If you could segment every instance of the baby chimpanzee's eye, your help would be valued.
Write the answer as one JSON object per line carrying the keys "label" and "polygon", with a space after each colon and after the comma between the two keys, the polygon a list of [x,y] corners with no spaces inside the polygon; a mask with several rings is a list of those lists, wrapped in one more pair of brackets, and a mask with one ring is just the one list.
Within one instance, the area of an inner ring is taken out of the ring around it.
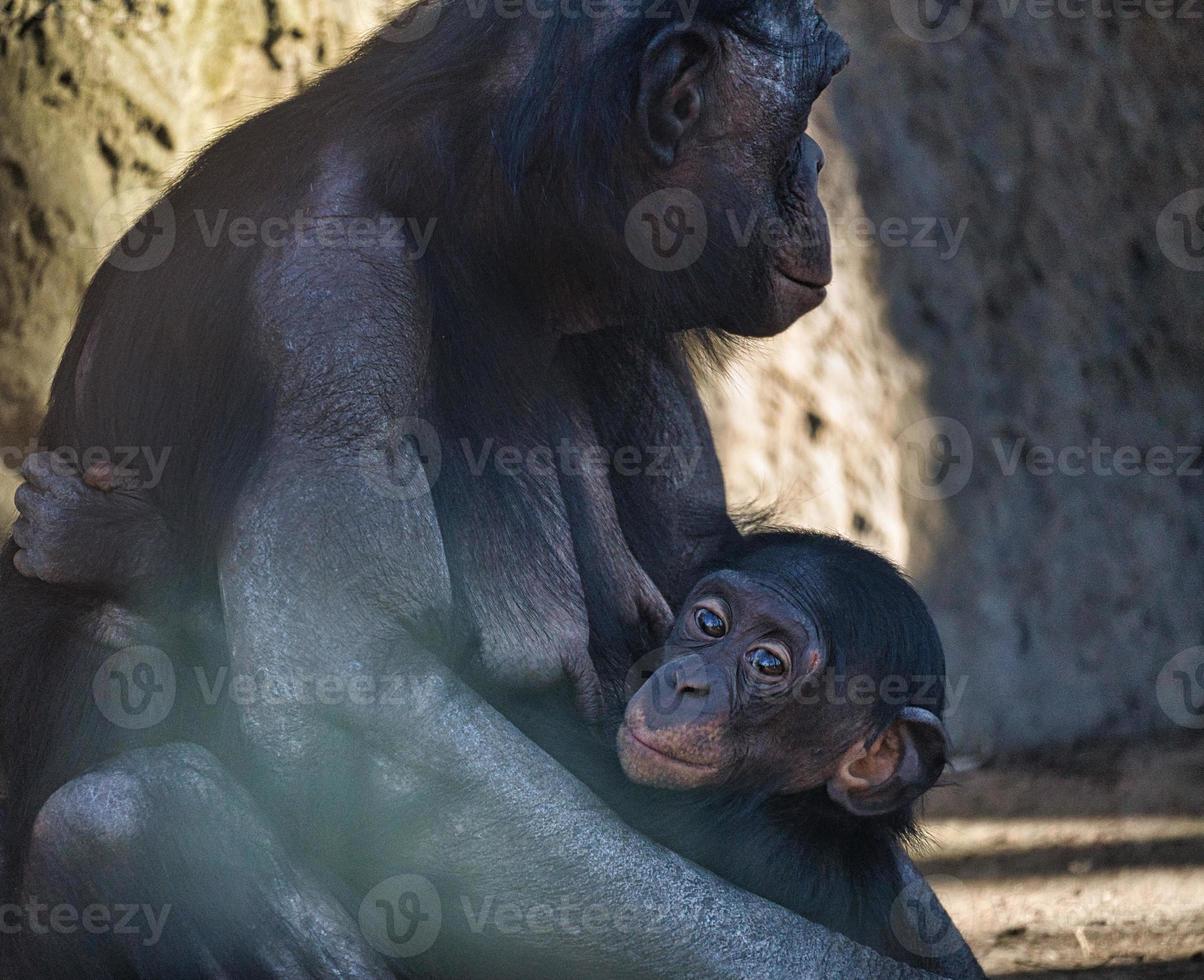
{"label": "baby chimpanzee's eye", "polygon": [[780,656],[763,647],[759,647],[750,651],[747,656],[750,663],[759,673],[772,677],[782,676],[786,670],[786,664]]}
{"label": "baby chimpanzee's eye", "polygon": [[722,617],[714,611],[706,607],[699,607],[695,614],[695,621],[701,631],[707,636],[714,638],[721,638],[727,633],[727,625]]}

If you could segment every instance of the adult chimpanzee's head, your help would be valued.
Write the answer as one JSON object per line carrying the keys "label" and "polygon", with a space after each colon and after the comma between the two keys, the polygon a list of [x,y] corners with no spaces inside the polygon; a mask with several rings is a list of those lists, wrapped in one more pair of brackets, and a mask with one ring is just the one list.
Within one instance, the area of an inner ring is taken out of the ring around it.
{"label": "adult chimpanzee's head", "polygon": [[[831,274],[829,227],[816,190],[823,152],[805,132],[812,104],[848,59],[847,46],[815,10],[813,0],[530,0],[502,5],[511,15],[497,22],[493,4],[451,4],[444,15],[452,42],[465,46],[475,30],[471,59],[496,51],[486,79],[444,99],[469,110],[427,138],[425,149],[446,156],[438,195],[447,213],[439,215],[448,264],[474,263],[475,291],[496,301],[502,293],[567,330],[581,331],[627,323],[660,332],[707,326],[742,335],[773,335],[822,302]],[[443,76],[418,79],[417,91],[444,91],[458,81]]]}
{"label": "adult chimpanzee's head", "polygon": [[946,765],[946,737],[940,718],[944,697],[944,659],[936,629],[922,601],[896,568],[883,558],[844,539],[812,533],[768,532],[750,536],[724,567],[703,577],[689,595],[665,648],[666,660],[630,701],[618,739],[625,773],[636,782],[677,789],[728,785],[785,794],[827,786],[829,795],[854,814],[873,815],[903,807],[932,785]]}

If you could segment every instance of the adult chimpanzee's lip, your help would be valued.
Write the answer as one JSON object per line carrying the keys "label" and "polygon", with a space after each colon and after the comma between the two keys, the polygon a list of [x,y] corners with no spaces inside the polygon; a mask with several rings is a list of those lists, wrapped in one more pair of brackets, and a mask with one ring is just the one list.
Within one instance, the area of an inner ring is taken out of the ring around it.
{"label": "adult chimpanzee's lip", "polygon": [[786,272],[780,267],[775,267],[775,270],[788,289],[797,296],[800,313],[809,312],[822,304],[827,297],[826,283],[808,282]]}
{"label": "adult chimpanzee's lip", "polygon": [[809,289],[818,293],[826,293],[826,286],[830,284],[831,276],[821,279],[812,279],[804,278],[804,274],[791,272],[779,264],[774,267],[778,274],[793,284]]}
{"label": "adult chimpanzee's lip", "polygon": [[719,767],[714,764],[702,763],[680,758],[660,748],[648,741],[648,736],[645,732],[643,738],[632,728],[624,723],[620,728],[619,736],[636,743],[644,749],[670,762],[701,771],[713,771]]}

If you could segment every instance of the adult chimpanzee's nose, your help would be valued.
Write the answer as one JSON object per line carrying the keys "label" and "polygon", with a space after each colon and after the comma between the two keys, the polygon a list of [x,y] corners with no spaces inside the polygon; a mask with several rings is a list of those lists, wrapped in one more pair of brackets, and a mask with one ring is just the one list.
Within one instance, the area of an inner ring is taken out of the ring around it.
{"label": "adult chimpanzee's nose", "polygon": [[672,667],[674,689],[679,696],[705,697],[710,691],[710,685],[705,665],[697,658],[686,658],[681,664]]}
{"label": "adult chimpanzee's nose", "polygon": [[819,144],[808,135],[803,135],[803,153],[802,166],[805,172],[813,169],[817,176],[822,170],[825,163],[825,155]]}

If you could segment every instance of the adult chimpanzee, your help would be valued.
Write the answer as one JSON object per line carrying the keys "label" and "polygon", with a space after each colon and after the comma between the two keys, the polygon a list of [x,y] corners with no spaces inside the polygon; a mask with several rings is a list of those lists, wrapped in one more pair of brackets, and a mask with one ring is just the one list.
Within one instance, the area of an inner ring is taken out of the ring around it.
{"label": "adult chimpanzee", "polygon": [[[899,919],[900,876],[896,856],[900,841],[915,833],[911,805],[943,772],[949,751],[943,722],[944,656],[935,626],[920,597],[891,563],[850,541],[817,533],[760,530],[732,544],[691,590],[662,648],[652,656],[663,662],[625,705],[609,704],[601,733],[617,746],[617,760],[552,701],[527,698],[515,713],[525,730],[564,760],[631,823],[654,839],[742,886],[899,960],[939,969],[920,936]],[[108,651],[171,641],[151,611],[163,583],[181,580],[169,530],[137,485],[137,477],[101,464],[81,476],[46,455],[28,467],[39,499],[22,520],[21,555],[51,578],[89,583],[113,599],[84,624],[92,641]],[[217,611],[200,609],[199,625],[214,634],[222,631]],[[614,667],[632,670],[620,652]]]}
{"label": "adult chimpanzee", "polygon": [[[568,965],[599,974],[804,975],[838,962],[854,975],[890,975],[890,965],[664,851],[631,831],[494,710],[468,682],[521,689],[571,686],[582,706],[596,705],[601,684],[590,658],[591,639],[643,648],[691,583],[687,571],[730,537],[719,473],[687,363],[689,333],[771,335],[820,302],[829,273],[828,235],[815,189],[821,154],[803,131],[811,105],[847,55],[808,0],[702,0],[689,19],[655,2],[516,12],[508,5],[428,5],[421,42],[396,25],[310,89],[220,138],[132,230],[91,284],[55,383],[41,439],[51,447],[172,449],[153,500],[180,536],[191,589],[221,606],[227,636],[215,662],[289,686],[312,674],[401,679],[406,702],[294,698],[226,699],[217,719],[181,707],[163,727],[115,732],[90,698],[96,663],[70,638],[102,599],[84,588],[23,581],[5,560],[0,605],[6,632],[2,718],[9,864],[40,901],[170,903],[174,924],[153,947],[125,934],[24,935],[42,973],[383,975],[387,968],[364,943],[344,902],[398,871],[426,873],[447,898],[441,936],[410,965],[454,974]],[[476,471],[469,453],[435,455],[437,447],[504,445],[522,454],[559,443],[697,449],[697,465],[606,478],[542,467]],[[513,931],[473,926],[457,898],[508,893],[520,885],[539,904],[659,910],[657,921],[628,914],[623,930]],[[438,225],[422,258],[402,219]],[[735,240],[749,222],[779,222],[775,234]],[[283,235],[294,215],[319,233]],[[624,242],[646,227],[652,251]],[[678,263],[684,241],[705,246]],[[399,493],[398,469],[414,479]]]}

